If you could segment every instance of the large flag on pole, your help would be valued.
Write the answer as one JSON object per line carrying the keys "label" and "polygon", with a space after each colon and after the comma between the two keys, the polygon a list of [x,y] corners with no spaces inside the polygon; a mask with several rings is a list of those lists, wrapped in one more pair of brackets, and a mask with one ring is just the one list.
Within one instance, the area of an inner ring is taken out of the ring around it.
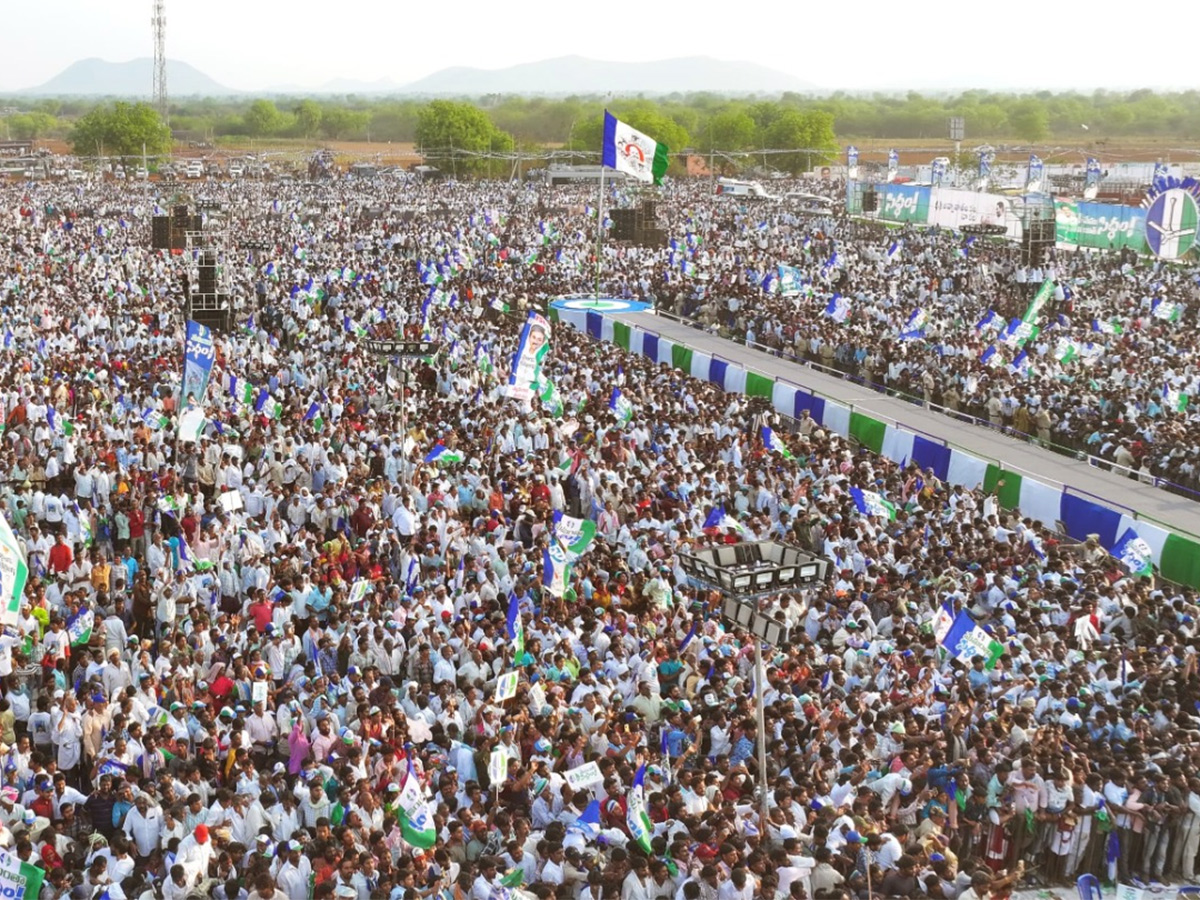
{"label": "large flag on pole", "polygon": [[513,643],[514,650],[513,655],[513,660],[520,661],[524,654],[524,634],[523,621],[521,617],[518,598],[515,592],[510,592],[509,601],[506,617],[506,628],[508,637]]}
{"label": "large flag on pole", "polygon": [[0,624],[16,625],[19,617],[21,599],[28,576],[28,568],[26,560],[12,530],[4,516],[0,514]]}
{"label": "large flag on pole", "polygon": [[606,111],[605,115],[602,151],[602,164],[643,182],[660,184],[668,166],[668,149],[666,145],[653,139],[617,119]]}
{"label": "large flag on pole", "polygon": [[429,849],[436,843],[437,833],[434,821],[429,815],[428,802],[417,778],[410,759],[405,777],[397,803],[397,813],[403,839],[411,845],[423,849]]}

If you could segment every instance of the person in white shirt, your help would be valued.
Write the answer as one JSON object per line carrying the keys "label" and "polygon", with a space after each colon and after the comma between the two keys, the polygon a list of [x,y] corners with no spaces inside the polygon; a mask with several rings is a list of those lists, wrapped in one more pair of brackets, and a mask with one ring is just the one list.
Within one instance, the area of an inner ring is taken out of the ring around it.
{"label": "person in white shirt", "polygon": [[134,808],[127,813],[123,830],[136,846],[138,859],[144,862],[159,846],[163,822],[161,809],[150,806],[146,796],[140,794],[136,797]]}

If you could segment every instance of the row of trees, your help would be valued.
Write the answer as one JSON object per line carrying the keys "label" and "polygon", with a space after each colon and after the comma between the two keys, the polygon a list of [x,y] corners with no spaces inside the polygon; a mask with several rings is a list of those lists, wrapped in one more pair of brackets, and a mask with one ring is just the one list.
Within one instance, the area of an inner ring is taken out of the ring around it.
{"label": "row of trees", "polygon": [[[694,149],[743,149],[764,141],[770,125],[785,112],[829,114],[840,141],[944,138],[949,116],[965,117],[968,140],[1015,140],[1033,142],[1056,138],[1077,141],[1084,132],[1091,138],[1146,137],[1200,138],[1200,91],[1163,93],[1142,90],[1130,92],[1003,94],[975,91],[946,96],[932,96],[911,92],[903,96],[834,94],[822,98],[787,92],[777,99],[731,98],[705,93],[612,101],[614,109],[650,109],[681,127]],[[414,99],[352,97],[288,100],[217,98],[176,100],[171,107],[171,124],[177,136],[193,139],[233,136],[414,142],[419,115],[427,103]],[[602,97],[549,98],[488,95],[470,101],[519,144],[568,145],[575,141],[574,130],[604,107]],[[72,123],[96,105],[82,100],[20,100],[10,101],[17,111],[4,122],[12,137],[35,138],[66,135]]]}
{"label": "row of trees", "polygon": [[[777,166],[795,172],[805,171],[823,154],[836,151],[833,116],[821,111],[802,112],[772,105],[750,111],[728,110],[713,117],[700,144],[705,150],[715,146],[725,150],[761,148],[792,152],[775,155]],[[412,138],[429,159],[449,162],[467,172],[492,173],[490,160],[513,152],[517,145],[517,137],[500,126],[486,110],[466,102],[435,100],[416,108]],[[150,105],[118,102],[110,107],[96,107],[77,121],[69,137],[75,152],[80,155],[162,153],[170,150],[171,133]],[[244,111],[242,133],[262,138],[292,135],[311,139],[320,136],[340,138],[355,129],[343,121],[365,117],[366,113],[324,108],[310,100],[301,101],[292,111],[284,111],[271,101],[257,99]],[[648,101],[614,105],[614,112],[635,127],[664,143],[678,154],[698,144],[687,126],[700,127],[697,120],[675,118]],[[598,155],[603,132],[603,107],[596,106],[569,126],[566,145],[573,149]]]}
{"label": "row of trees", "polygon": [[[1149,91],[1114,93],[1099,91],[1092,94],[1051,94],[1017,95],[968,92],[950,97],[834,95],[818,98],[789,93],[776,100],[726,98],[707,93],[606,101],[596,97],[534,98],[493,95],[467,101],[348,98],[336,100],[184,100],[173,105],[171,125],[176,139],[236,138],[415,142],[424,148],[498,154],[515,148],[566,147],[590,152],[598,149],[604,107],[677,151],[687,149],[701,153],[761,150],[832,152],[838,145],[858,140],[944,139],[948,116],[964,116],[968,140],[1039,142],[1054,138],[1099,139],[1124,135],[1200,138],[1200,90],[1160,95]],[[127,146],[132,118],[146,115],[144,103],[84,108],[76,101],[43,100],[20,107],[4,121],[8,134],[19,139],[69,135],[80,153],[96,154],[98,145]],[[800,172],[813,156],[811,152],[774,157],[781,168]],[[135,151],[158,145],[164,136],[150,127],[151,135],[137,134]]]}

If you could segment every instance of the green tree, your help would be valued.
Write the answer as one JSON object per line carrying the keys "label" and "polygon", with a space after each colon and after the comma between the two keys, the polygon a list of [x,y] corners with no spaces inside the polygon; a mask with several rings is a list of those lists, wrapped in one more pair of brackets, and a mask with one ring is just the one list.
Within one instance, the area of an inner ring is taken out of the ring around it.
{"label": "green tree", "polygon": [[817,110],[802,113],[796,110],[789,109],[781,112],[764,134],[766,148],[793,152],[776,155],[775,162],[777,166],[795,174],[807,171],[819,160],[836,148],[832,114]]}
{"label": "green tree", "polygon": [[310,99],[305,99],[300,102],[293,111],[296,119],[297,128],[302,137],[307,139],[317,134],[321,126],[322,120],[322,109],[316,102]]}
{"label": "green tree", "polygon": [[742,109],[727,109],[712,117],[698,136],[700,143],[707,150],[722,150],[735,151],[745,149],[756,145],[757,126],[753,118]]}
{"label": "green tree", "polygon": [[35,140],[46,136],[56,128],[58,123],[55,117],[44,112],[35,111],[10,117],[7,122],[10,131],[14,138],[21,140]]}
{"label": "green tree", "polygon": [[1045,139],[1049,134],[1050,116],[1045,104],[1036,100],[1027,100],[1010,111],[1008,118],[1010,126],[1016,136],[1030,143]]}
{"label": "green tree", "polygon": [[475,154],[490,154],[497,142],[503,143],[506,139],[511,148],[511,136],[499,130],[484,111],[469,103],[445,100],[434,100],[422,107],[417,115],[416,140],[424,158],[434,164],[452,168],[453,171],[480,174],[488,172],[488,159]]}
{"label": "green tree", "polygon": [[370,114],[365,111],[351,110],[339,107],[324,110],[322,122],[322,129],[330,139],[348,139],[364,135],[370,122]]}
{"label": "green tree", "polygon": [[154,155],[168,153],[171,148],[171,132],[153,107],[146,103],[115,102],[112,106],[97,106],[77,121],[69,138],[74,153],[81,156],[104,155],[132,156],[141,154],[144,146],[146,152]]}
{"label": "green tree", "polygon": [[262,99],[252,101],[244,116],[244,122],[247,134],[256,137],[266,137],[277,133],[283,129],[285,123],[283,115],[278,109],[273,101]]}

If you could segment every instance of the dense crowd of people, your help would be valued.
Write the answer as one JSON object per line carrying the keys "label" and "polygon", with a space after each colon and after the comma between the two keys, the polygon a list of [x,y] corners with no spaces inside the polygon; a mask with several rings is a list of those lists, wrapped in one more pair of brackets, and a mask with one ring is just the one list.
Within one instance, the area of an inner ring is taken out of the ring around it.
{"label": "dense crowd of people", "polygon": [[[728,336],[846,373],[862,382],[1050,443],[1104,458],[1142,476],[1160,478],[1192,490],[1200,488],[1200,447],[1197,410],[1186,402],[1200,385],[1196,359],[1197,272],[1195,265],[1136,264],[1118,253],[1051,251],[1041,266],[1022,264],[1023,248],[1010,242],[968,238],[953,232],[909,225],[893,229],[862,220],[788,213],[788,203],[756,205],[737,212],[719,197],[704,205],[684,209],[672,219],[681,231],[691,222],[712,249],[695,270],[705,291],[672,285],[660,300],[666,308]],[[1008,335],[1009,325],[1026,317],[1035,291],[1049,278],[1055,289],[1028,319],[1038,333]],[[786,294],[769,278],[780,264],[797,267],[803,275]],[[835,294],[845,298],[848,308],[835,317],[826,311]]]}
{"label": "dense crowd of people", "polygon": [[[510,398],[506,382],[527,310],[592,280],[595,200],[583,190],[489,183],[336,182],[210,185],[209,239],[221,252],[220,284],[236,302],[234,328],[214,334],[216,365],[205,396],[181,399],[183,280],[197,284],[194,256],[148,249],[155,187],[0,186],[0,298],[6,311],[0,382],[4,516],[21,543],[30,573],[18,614],[0,637],[0,846],[45,873],[41,897],[299,900],[312,898],[502,900],[515,891],[545,900],[865,900],[872,896],[974,900],[1092,873],[1107,881],[1191,881],[1200,849],[1195,591],[1129,573],[1094,540],[1071,544],[986,494],[871,455],[810,421],[772,423],[788,454],[763,447],[762,413],[711,385],[557,326],[532,400]],[[768,260],[807,259],[814,292],[829,248],[862,278],[846,333],[884,332],[909,313],[906,290],[931,311],[929,331],[972,348],[947,315],[969,296],[935,282],[948,248],[945,236],[908,234],[900,263],[870,262],[879,241],[856,244],[850,226],[727,211],[691,187],[665,191],[676,247],[657,252],[606,244],[600,281],[610,296],[745,298],[732,323],[792,345],[829,327],[734,285]],[[767,650],[763,684],[753,678],[754,642],[720,617],[719,597],[684,577],[679,554],[705,545],[781,538],[831,562],[830,579],[771,601],[791,639]],[[938,644],[936,619],[965,610],[986,627],[1002,652],[968,659]],[[425,334],[441,341],[436,353],[399,371],[364,350],[365,338]],[[570,520],[595,524],[565,572],[545,563]],[[1137,340],[1186,342],[1181,329],[1130,325],[1128,350],[1146,366],[1187,363],[1149,360]],[[863,489],[891,501],[895,517],[853,499]],[[885,297],[896,296],[875,320],[867,292]],[[762,698],[766,746],[759,749],[755,702]],[[664,282],[667,253],[687,254]],[[630,404],[613,413],[614,387]]]}

